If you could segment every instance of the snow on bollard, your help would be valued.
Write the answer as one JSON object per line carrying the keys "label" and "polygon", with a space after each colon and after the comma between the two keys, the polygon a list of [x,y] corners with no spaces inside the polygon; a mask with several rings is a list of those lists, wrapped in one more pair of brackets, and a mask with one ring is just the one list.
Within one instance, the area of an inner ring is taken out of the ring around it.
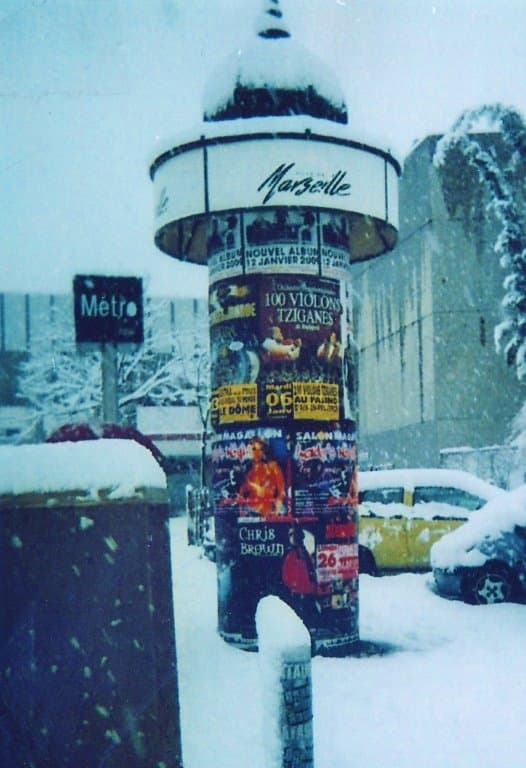
{"label": "snow on bollard", "polygon": [[265,754],[267,768],[313,768],[312,680],[311,675],[311,639],[308,631],[299,617],[287,604],[277,597],[272,595],[264,598],[259,602],[256,614],[256,623],[262,684],[263,718]]}

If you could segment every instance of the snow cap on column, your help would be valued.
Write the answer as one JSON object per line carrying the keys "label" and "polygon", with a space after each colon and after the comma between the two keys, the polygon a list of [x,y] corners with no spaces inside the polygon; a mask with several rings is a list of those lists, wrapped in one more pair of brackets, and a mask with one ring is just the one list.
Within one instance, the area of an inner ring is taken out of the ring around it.
{"label": "snow cap on column", "polygon": [[206,84],[204,96],[204,120],[210,122],[243,118],[279,116],[306,115],[343,124],[347,123],[347,109],[342,92],[334,75],[327,66],[293,39],[284,19],[278,0],[265,0],[263,9],[256,22],[256,36],[234,54],[230,56],[219,70]]}

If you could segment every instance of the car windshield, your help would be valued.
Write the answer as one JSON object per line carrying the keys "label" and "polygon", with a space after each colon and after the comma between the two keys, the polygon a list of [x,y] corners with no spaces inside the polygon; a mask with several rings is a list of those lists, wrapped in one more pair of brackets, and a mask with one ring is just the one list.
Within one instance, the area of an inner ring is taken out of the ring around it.
{"label": "car windshield", "polygon": [[414,505],[422,503],[441,503],[463,508],[472,511],[481,508],[486,501],[477,496],[457,488],[438,486],[420,486],[414,488]]}
{"label": "car windshield", "polygon": [[390,504],[391,503],[403,503],[404,490],[400,487],[394,487],[392,488],[376,488],[364,490],[359,493],[359,501],[364,502]]}

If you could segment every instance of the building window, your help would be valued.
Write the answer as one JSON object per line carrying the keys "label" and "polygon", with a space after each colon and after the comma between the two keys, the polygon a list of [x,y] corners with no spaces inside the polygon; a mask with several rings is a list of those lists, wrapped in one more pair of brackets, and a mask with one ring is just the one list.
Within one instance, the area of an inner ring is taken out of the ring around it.
{"label": "building window", "polygon": [[485,320],[483,316],[480,316],[479,323],[479,337],[481,346],[485,346],[487,341],[486,328]]}

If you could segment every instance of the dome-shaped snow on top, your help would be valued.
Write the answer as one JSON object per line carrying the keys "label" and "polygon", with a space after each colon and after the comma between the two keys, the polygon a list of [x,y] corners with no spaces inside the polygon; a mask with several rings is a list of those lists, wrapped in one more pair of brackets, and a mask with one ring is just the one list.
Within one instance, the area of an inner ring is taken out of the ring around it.
{"label": "dome-shaped snow on top", "polygon": [[341,91],[335,77],[320,60],[291,38],[289,30],[283,20],[278,0],[267,0],[267,8],[258,20],[255,39],[249,41],[245,47],[228,58],[206,85],[204,97],[204,120],[209,122],[256,117],[306,115],[339,123],[347,123],[347,108]]}

